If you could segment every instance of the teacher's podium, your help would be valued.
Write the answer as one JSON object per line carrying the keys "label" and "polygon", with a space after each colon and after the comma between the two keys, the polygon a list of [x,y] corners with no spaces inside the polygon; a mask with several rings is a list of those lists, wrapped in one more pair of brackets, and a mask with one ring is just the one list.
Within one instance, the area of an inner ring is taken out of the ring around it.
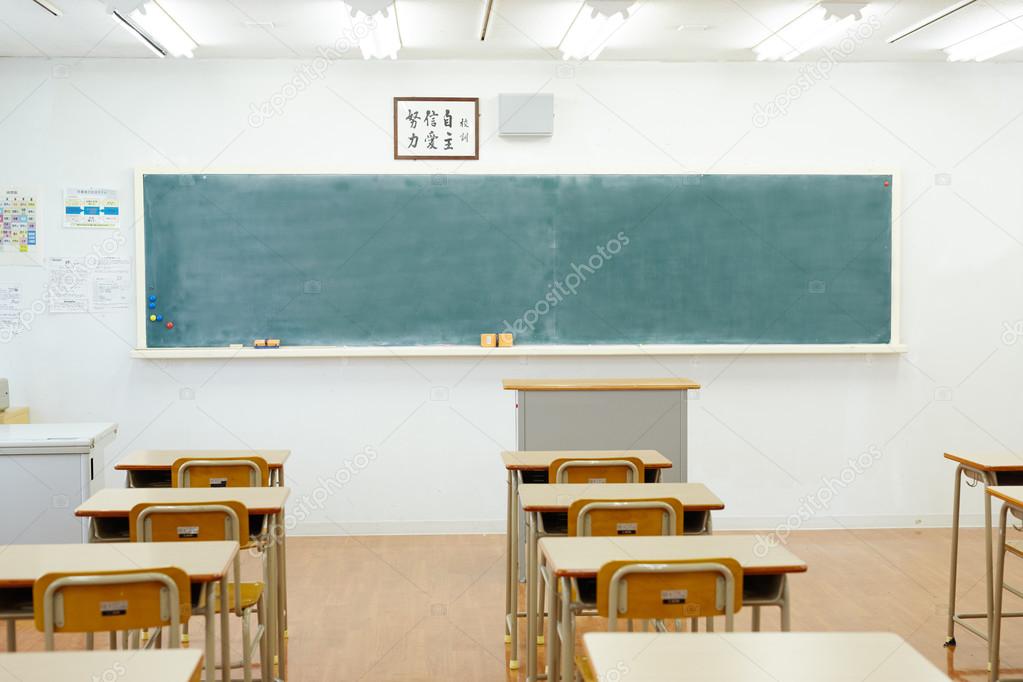
{"label": "teacher's podium", "polygon": [[614,379],[504,379],[503,389],[516,391],[517,450],[627,450],[647,449],[659,451],[672,462],[672,468],[663,473],[662,480],[686,482],[687,478],[687,391],[700,389],[699,383],[683,378],[618,378]]}

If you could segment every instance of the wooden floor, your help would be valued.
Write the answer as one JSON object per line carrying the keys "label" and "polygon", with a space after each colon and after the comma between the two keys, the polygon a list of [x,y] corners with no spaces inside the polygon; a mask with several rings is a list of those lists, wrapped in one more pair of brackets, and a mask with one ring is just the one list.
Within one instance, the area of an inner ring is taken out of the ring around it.
{"label": "wooden floor", "polygon": [[[447,536],[328,538],[293,538],[288,541],[290,613],[289,679],[298,682],[354,680],[381,681],[453,680],[475,682],[524,679],[524,666],[517,676],[507,671],[502,619],[504,603],[504,536]],[[793,631],[889,630],[901,635],[955,680],[985,680],[986,653],[983,641],[961,630],[955,652],[943,648],[946,615],[949,538],[948,530],[796,531],[787,546],[810,565],[809,573],[792,577]],[[981,611],[984,605],[982,531],[966,530],[961,543],[960,606]],[[1023,674],[1023,622],[1006,624],[1003,641],[1003,674]],[[42,640],[27,621],[19,624],[19,648],[40,649]],[[1009,556],[1007,576],[1023,585],[1023,561]],[[778,628],[777,609],[766,609],[764,629]],[[201,620],[193,620],[192,646],[201,646]],[[749,629],[748,614],[742,613],[736,629]],[[1019,601],[1009,596],[1006,609],[1019,609]]]}

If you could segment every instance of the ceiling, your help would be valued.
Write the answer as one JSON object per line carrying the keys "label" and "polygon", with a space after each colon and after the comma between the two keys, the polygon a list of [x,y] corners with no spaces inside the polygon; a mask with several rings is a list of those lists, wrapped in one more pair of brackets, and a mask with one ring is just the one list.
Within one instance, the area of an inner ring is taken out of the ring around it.
{"label": "ceiling", "polygon": [[[812,0],[640,0],[626,24],[611,37],[599,61],[634,60],[659,61],[753,61],[751,47],[814,4]],[[582,0],[496,0],[485,43],[479,40],[483,0],[395,0],[403,45],[398,59],[536,59],[561,58],[557,47],[579,9]],[[160,0],[161,4],[201,45],[195,52],[196,59],[267,58],[313,58],[318,47],[331,47],[341,37],[345,8],[339,0]],[[0,0],[0,57],[157,58],[106,13],[104,0],[49,0],[64,12],[55,18],[30,0]],[[981,0],[891,46],[886,41],[890,35],[952,4],[953,0],[875,0],[869,9],[879,17],[881,26],[845,57],[845,61],[944,61],[941,49],[992,26],[1023,15],[1023,0]],[[1023,61],[1023,49],[997,57],[996,61]],[[817,59],[821,51],[804,53],[802,60]],[[349,51],[343,58],[361,59],[358,49]],[[678,31],[680,24],[694,27]]]}

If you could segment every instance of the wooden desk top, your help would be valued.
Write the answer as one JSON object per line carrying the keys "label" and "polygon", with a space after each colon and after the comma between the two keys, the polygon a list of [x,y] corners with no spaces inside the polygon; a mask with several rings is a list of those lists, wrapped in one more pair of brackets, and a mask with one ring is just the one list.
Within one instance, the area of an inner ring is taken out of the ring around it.
{"label": "wooden desk top", "polygon": [[769,546],[755,535],[716,535],[708,536],[574,537],[543,537],[539,543],[539,549],[547,558],[548,565],[554,576],[594,578],[605,563],[624,560],[660,561],[724,557],[735,558],[748,575],[771,575],[806,572],[807,565],[781,545]]}
{"label": "wooden desk top", "polygon": [[10,545],[0,545],[0,588],[29,587],[42,575],[53,572],[79,572],[129,570],[150,567],[176,566],[187,572],[192,582],[201,583],[217,580],[227,574],[240,545],[234,541],[217,541],[213,542],[179,542]]}
{"label": "wooden desk top", "polygon": [[[797,633],[793,632],[729,633],[664,633],[590,632],[583,635],[584,648],[599,679],[615,679],[621,682],[662,682],[669,679],[676,682],[828,682],[948,682],[948,677],[899,636],[893,633]],[[698,661],[699,665],[679,665],[685,661]]]}
{"label": "wooden desk top", "polygon": [[613,378],[591,379],[503,379],[504,390],[539,391],[617,391],[640,390],[693,390],[701,388],[699,384],[689,379],[673,377],[674,378]]}
{"label": "wooden desk top", "polygon": [[116,650],[36,652],[26,653],[0,653],[0,682],[40,682],[115,679],[119,682],[190,682],[199,670],[203,653],[197,649],[168,649],[164,650]]}
{"label": "wooden desk top", "polygon": [[576,450],[558,451],[548,450],[546,451],[503,451],[501,455],[503,463],[506,469],[515,470],[534,470],[547,471],[552,462],[561,458],[594,459],[608,459],[624,457],[635,457],[641,460],[646,468],[671,468],[671,461],[655,450]]}
{"label": "wooden desk top", "polygon": [[219,459],[225,459],[250,456],[258,456],[263,458],[271,469],[281,468],[292,452],[288,450],[219,450],[211,449],[189,450],[166,450],[139,450],[131,453],[121,459],[114,468],[118,470],[170,470],[177,459],[185,457],[192,458]]}
{"label": "wooden desk top", "polygon": [[196,649],[157,649],[151,650],[124,649],[116,651],[34,651],[30,653],[0,653],[0,682],[43,682],[83,680],[117,680],[121,682],[188,682],[193,679],[203,660],[203,652]]}
{"label": "wooden desk top", "polygon": [[988,494],[1018,507],[1023,507],[1023,486],[991,486],[986,489]]}
{"label": "wooden desk top", "polygon": [[1023,471],[1023,457],[1010,453],[995,454],[987,453],[964,455],[960,455],[952,453],[944,453],[945,458],[968,466],[983,471]]}
{"label": "wooden desk top", "polygon": [[82,517],[126,517],[135,505],[141,503],[202,503],[216,501],[232,500],[240,502],[246,506],[251,514],[276,514],[282,510],[290,493],[290,487],[233,487],[231,488],[106,488],[93,495],[75,510],[75,515]]}
{"label": "wooden desk top", "polygon": [[644,499],[674,497],[682,503],[684,510],[700,511],[719,510],[724,508],[724,503],[703,484],[697,483],[673,483],[547,484],[524,484],[519,486],[519,495],[523,510],[529,512],[566,512],[576,499]]}

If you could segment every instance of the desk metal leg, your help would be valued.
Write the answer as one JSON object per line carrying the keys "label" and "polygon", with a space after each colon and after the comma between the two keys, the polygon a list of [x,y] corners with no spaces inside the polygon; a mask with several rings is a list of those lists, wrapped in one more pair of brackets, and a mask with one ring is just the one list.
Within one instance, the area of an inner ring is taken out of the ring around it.
{"label": "desk metal leg", "polygon": [[788,575],[782,575],[782,581],[780,605],[781,611],[781,632],[789,632],[791,629],[790,599],[788,579]]}
{"label": "desk metal leg", "polygon": [[519,525],[518,510],[519,506],[517,494],[518,484],[518,476],[517,472],[509,470],[510,498],[508,535],[509,551],[508,561],[509,567],[507,586],[508,598],[510,606],[506,615],[506,624],[510,645],[510,652],[509,669],[515,670],[519,669],[518,636],[518,602],[519,544],[518,531]]}
{"label": "desk metal leg", "polygon": [[526,519],[528,541],[527,546],[526,570],[527,576],[527,634],[526,638],[527,656],[527,682],[535,682],[537,673],[537,602],[538,598],[537,579],[537,512],[529,512]]}
{"label": "desk metal leg", "polygon": [[284,632],[286,625],[285,602],[286,587],[284,583],[284,558],[285,554],[283,545],[284,541],[283,511],[279,514],[273,515],[275,531],[275,537],[279,538],[276,544],[275,557],[276,561],[275,572],[276,599],[277,611],[275,618],[279,665],[279,677],[287,680],[287,652],[284,637]]}
{"label": "desk metal leg", "polygon": [[[999,622],[1001,617],[1001,608],[996,612],[994,608],[994,598],[995,588],[993,580],[992,513],[992,504],[991,497],[985,489],[983,493],[985,500],[985,548],[987,600],[987,632],[989,644],[992,637],[992,624],[995,612],[999,614]],[[1005,525],[1003,508],[1000,544],[1004,548],[1004,539]],[[988,475],[984,485],[996,485],[995,481]],[[997,591],[999,595],[999,605],[1001,602],[1002,581],[999,581]],[[1004,552],[999,555],[1003,556]]]}
{"label": "desk metal leg", "polygon": [[279,528],[280,546],[279,544],[280,555],[279,582],[281,587],[280,598],[281,607],[280,608],[283,619],[281,623],[282,635],[286,640],[288,636],[288,614],[286,556],[286,526],[283,513],[283,510],[278,519]]}
{"label": "desk metal leg", "polygon": [[[537,636],[536,645],[545,645],[544,630],[544,619],[546,607],[545,582],[541,579],[537,580],[538,593],[537,616],[537,623],[536,630]],[[537,551],[537,560],[541,571],[543,562]]]}
{"label": "desk metal leg", "polygon": [[989,583],[989,587],[994,588],[992,610],[988,614],[993,614],[989,621],[989,678],[990,682],[997,682],[999,675],[1001,612],[1004,578],[1005,540],[1008,509],[1008,505],[1003,504],[1000,514],[997,550],[997,560],[994,576],[994,584]]}
{"label": "desk metal leg", "polygon": [[[511,555],[514,546],[512,540],[512,522],[513,512],[512,484],[513,470],[507,470],[506,493],[506,570],[505,581],[506,595],[505,608],[505,642],[509,643],[511,639],[513,604],[513,585],[511,581],[512,571],[512,562]],[[517,610],[517,603],[514,607]]]}
{"label": "desk metal leg", "polygon": [[6,621],[6,631],[7,645],[6,652],[16,652],[16,621],[12,619]]}
{"label": "desk metal leg", "polygon": [[229,584],[228,574],[225,574],[220,581],[220,607],[221,611],[220,618],[221,660],[221,678],[223,682],[230,682],[231,678],[231,666],[230,643],[229,625],[230,611],[228,607],[229,601],[228,596]]}
{"label": "desk metal leg", "polygon": [[547,665],[547,681],[559,681],[560,671],[560,642],[558,631],[560,620],[560,601],[555,580],[550,577],[550,572],[545,570],[541,577],[547,581],[547,590],[550,595],[551,611],[547,621],[548,632],[547,637],[546,661]]}
{"label": "desk metal leg", "polygon": [[561,682],[571,682],[574,678],[573,668],[574,640],[573,615],[571,609],[571,582],[569,578],[561,577],[558,582],[561,603],[559,608],[561,619],[559,626],[559,646],[561,658],[560,665]]}
{"label": "desk metal leg", "polygon": [[204,628],[205,632],[205,676],[206,682],[213,682],[215,679],[215,643],[214,639],[215,635],[214,622],[214,598],[213,591],[214,581],[204,584],[205,598]]}
{"label": "desk metal leg", "polygon": [[680,393],[681,412],[680,419],[681,429],[679,474],[681,482],[688,482],[688,476],[688,391],[683,389]]}
{"label": "desk metal leg", "polygon": [[954,489],[952,519],[951,560],[950,571],[949,602],[947,624],[947,635],[945,646],[953,648],[956,644],[954,633],[954,621],[957,585],[957,568],[960,521],[961,487],[963,471],[960,464],[956,470],[954,481]]}
{"label": "desk metal leg", "polygon": [[264,597],[265,601],[267,630],[266,634],[267,652],[266,662],[262,664],[267,667],[271,679],[277,679],[276,667],[278,662],[277,609],[277,594],[275,576],[276,552],[275,548],[277,540],[272,534],[271,528],[263,559],[263,568],[265,592]]}

